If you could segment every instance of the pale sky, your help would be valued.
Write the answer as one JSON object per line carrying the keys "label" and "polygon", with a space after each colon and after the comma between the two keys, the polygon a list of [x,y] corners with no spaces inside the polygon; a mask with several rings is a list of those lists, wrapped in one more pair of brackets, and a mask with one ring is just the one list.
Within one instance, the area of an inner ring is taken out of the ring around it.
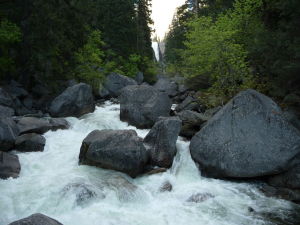
{"label": "pale sky", "polygon": [[184,4],[185,0],[152,0],[152,18],[154,22],[154,28],[156,31],[156,33],[160,39],[164,39],[163,38],[167,32],[170,24],[171,24],[173,17],[176,8]]}

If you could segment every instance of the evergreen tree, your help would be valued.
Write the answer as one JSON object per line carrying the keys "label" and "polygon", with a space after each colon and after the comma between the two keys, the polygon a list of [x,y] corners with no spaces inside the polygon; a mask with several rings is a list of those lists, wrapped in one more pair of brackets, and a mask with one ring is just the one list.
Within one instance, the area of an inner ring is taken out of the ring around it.
{"label": "evergreen tree", "polygon": [[104,69],[106,74],[112,71],[118,71],[130,76],[135,76],[134,71],[139,70],[146,72],[151,66],[152,62],[146,58],[152,59],[151,36],[150,1],[142,0],[138,2],[134,0],[53,0],[46,1],[39,0],[16,0],[0,2],[0,17],[6,18],[19,26],[23,38],[18,46],[16,61],[17,74],[21,74],[24,81],[31,85],[38,81],[44,83],[45,80],[54,86],[59,82],[56,81],[70,78],[70,74],[79,74],[77,69],[81,64],[75,55],[84,49],[89,41],[90,35],[93,30],[97,30],[101,31],[103,44],[101,51],[106,52],[102,60]]}
{"label": "evergreen tree", "polygon": [[137,28],[137,52],[141,55],[145,56],[149,58],[153,58],[153,53],[151,39],[151,33],[152,31],[150,27],[153,23],[152,19],[151,18],[151,0],[138,0],[137,5],[137,14],[136,18]]}

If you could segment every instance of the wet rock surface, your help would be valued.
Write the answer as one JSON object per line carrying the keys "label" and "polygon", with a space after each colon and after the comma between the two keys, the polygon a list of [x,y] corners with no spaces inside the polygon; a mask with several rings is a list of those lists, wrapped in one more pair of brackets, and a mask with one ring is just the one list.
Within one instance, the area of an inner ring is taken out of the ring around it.
{"label": "wet rock surface", "polygon": [[179,94],[178,87],[178,85],[173,81],[167,78],[161,78],[154,84],[154,88],[162,92],[166,93],[169,97],[173,97]]}
{"label": "wet rock surface", "polygon": [[121,94],[119,98],[120,102],[120,119],[129,123],[139,128],[151,128],[160,116],[164,116],[165,117],[169,116],[170,111],[172,103],[168,96],[164,93],[161,92],[150,86],[142,85],[138,86],[134,85],[132,86],[128,86],[123,89]]}
{"label": "wet rock surface", "polygon": [[208,117],[203,114],[198,113],[194,111],[188,110],[184,110],[176,114],[182,121],[182,127],[179,135],[187,138],[191,138],[199,131],[201,127],[208,119]]}
{"label": "wet rock surface", "polygon": [[248,90],[240,93],[230,101],[216,114],[207,123],[192,139],[190,147],[192,157],[206,175],[214,177],[224,177],[247,178],[263,176],[281,173],[292,167],[300,153],[300,138],[299,131],[294,127],[283,117],[281,109],[268,97],[253,90]]}
{"label": "wet rock surface", "polygon": [[171,192],[173,188],[172,184],[168,181],[165,181],[161,186],[159,189],[160,192]]}
{"label": "wet rock surface", "polygon": [[9,225],[64,225],[59,222],[47,216],[37,213],[39,214],[34,214],[26,218],[10,223]]}
{"label": "wet rock surface", "polygon": [[105,82],[103,86],[105,91],[107,91],[109,96],[113,97],[117,97],[121,94],[121,90],[125,87],[131,85],[137,85],[137,81],[136,81],[133,79],[116,73],[112,73],[108,75]]}
{"label": "wet rock surface", "polygon": [[170,117],[168,118],[163,118],[157,122],[155,124],[147,135],[144,139],[144,143],[146,147],[150,154],[151,165],[168,168],[172,166],[173,160],[177,152],[176,147],[176,143],[181,127],[181,120],[177,117]]}
{"label": "wet rock surface", "polygon": [[73,86],[69,87],[61,94],[54,99],[51,104],[49,111],[52,117],[68,117],[70,116],[79,117],[87,113],[93,112],[95,108],[94,99],[91,86],[88,85],[84,83],[80,83]]}
{"label": "wet rock surface", "polygon": [[80,150],[79,163],[82,164],[100,167],[101,168],[115,170],[125,173],[133,177],[135,177],[143,172],[145,167],[148,160],[148,155],[144,146],[142,142],[142,139],[138,137],[136,132],[132,130],[96,130],[92,132],[83,140],[82,145]]}
{"label": "wet rock surface", "polygon": [[194,194],[187,199],[187,202],[200,203],[212,198],[216,197],[215,196],[209,193],[196,193],[198,194]]}
{"label": "wet rock surface", "polygon": [[75,196],[75,201],[74,203],[77,207],[77,205],[81,206],[86,204],[96,197],[104,200],[105,196],[103,193],[100,195],[97,193],[91,185],[89,185],[82,183],[71,183],[69,184],[63,188],[62,193],[63,191],[63,196],[61,197],[67,197],[71,195]]}
{"label": "wet rock surface", "polygon": [[16,139],[19,134],[19,130],[16,123],[10,118],[0,118],[0,150],[3,151],[7,151],[11,150],[14,146]]}
{"label": "wet rock surface", "polygon": [[21,166],[17,155],[9,154],[11,153],[1,152],[0,150],[0,178],[2,179],[6,179],[11,177],[13,178],[17,178],[19,175],[21,168]]}
{"label": "wet rock surface", "polygon": [[15,150],[22,152],[36,152],[43,151],[46,141],[46,139],[42,136],[38,134],[32,133],[27,133],[29,134],[24,134],[18,137],[17,138],[15,144]]}

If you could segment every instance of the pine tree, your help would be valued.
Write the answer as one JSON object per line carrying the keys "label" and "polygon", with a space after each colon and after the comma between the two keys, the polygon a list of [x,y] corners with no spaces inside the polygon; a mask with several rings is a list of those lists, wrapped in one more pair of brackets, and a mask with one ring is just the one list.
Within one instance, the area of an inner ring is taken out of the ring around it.
{"label": "pine tree", "polygon": [[152,45],[151,40],[151,33],[152,31],[150,27],[153,23],[153,22],[150,15],[151,15],[151,0],[139,0],[137,3],[137,14],[136,18],[137,30],[137,51],[140,55],[145,56],[149,58],[153,57]]}

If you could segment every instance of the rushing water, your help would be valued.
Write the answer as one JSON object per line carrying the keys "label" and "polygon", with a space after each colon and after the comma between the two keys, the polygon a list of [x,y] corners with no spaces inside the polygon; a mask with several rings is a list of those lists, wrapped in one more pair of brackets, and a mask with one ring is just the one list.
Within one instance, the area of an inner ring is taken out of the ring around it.
{"label": "rushing water", "polygon": [[[18,153],[22,169],[19,179],[0,180],[0,225],[5,225],[11,222],[38,212],[56,219],[65,225],[203,225],[221,225],[272,224],[259,215],[277,212],[277,216],[285,218],[293,209],[294,205],[286,201],[264,197],[253,185],[242,183],[236,183],[201,177],[199,172],[190,156],[188,147],[190,143],[179,139],[177,143],[178,153],[171,168],[167,172],[153,175],[146,175],[133,179],[121,173],[87,166],[78,166],[78,156],[82,140],[94,129],[135,129],[140,137],[144,137],[149,130],[139,130],[119,120],[119,106],[108,102],[102,107],[98,107],[95,112],[87,115],[80,119],[68,118],[72,128],[66,130],[52,131],[45,133],[46,143],[44,152],[34,153]],[[191,196],[199,193],[209,197],[202,202],[195,202],[187,201]],[[167,182],[172,183],[173,189],[169,192],[160,192],[161,186]],[[89,188],[81,194],[81,198],[76,200],[82,186]],[[255,212],[248,211],[250,206]]]}
{"label": "rushing water", "polygon": [[154,51],[156,60],[159,61],[160,60],[159,47],[158,42],[152,42],[152,47]]}

